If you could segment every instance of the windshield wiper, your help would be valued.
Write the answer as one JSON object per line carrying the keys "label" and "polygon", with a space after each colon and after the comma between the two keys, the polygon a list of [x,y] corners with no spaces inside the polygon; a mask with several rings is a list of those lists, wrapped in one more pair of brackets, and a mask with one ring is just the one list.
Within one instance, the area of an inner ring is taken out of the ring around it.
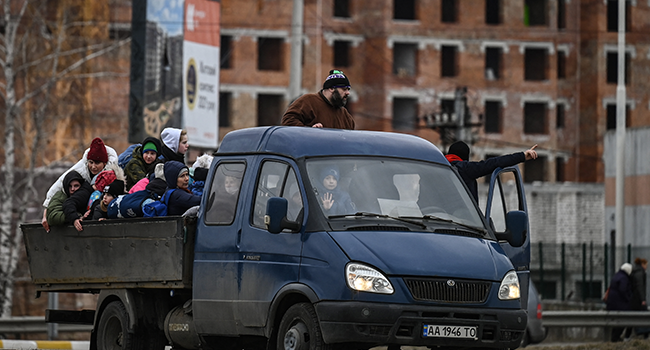
{"label": "windshield wiper", "polygon": [[412,219],[422,219],[440,221],[455,224],[472,230],[480,233],[484,236],[487,234],[486,230],[482,228],[458,222],[455,221],[450,219],[446,219],[433,215],[425,215],[422,217],[407,217],[405,218]]}
{"label": "windshield wiper", "polygon": [[342,218],[351,216],[360,217],[369,217],[386,218],[395,220],[407,223],[418,226],[424,229],[428,226],[420,222],[403,217],[397,217],[386,215],[374,213],[366,212],[357,212],[354,214],[348,214],[328,216],[329,219]]}

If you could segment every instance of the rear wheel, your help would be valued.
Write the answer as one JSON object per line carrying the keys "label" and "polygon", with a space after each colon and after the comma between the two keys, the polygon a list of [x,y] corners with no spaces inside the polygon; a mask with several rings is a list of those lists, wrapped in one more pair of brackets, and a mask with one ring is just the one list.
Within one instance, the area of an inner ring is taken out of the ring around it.
{"label": "rear wheel", "polygon": [[315,310],[311,304],[307,303],[300,303],[290,307],[283,316],[278,331],[276,350],[330,350],[334,348],[324,343]]}
{"label": "rear wheel", "polygon": [[113,301],[106,306],[101,316],[97,331],[97,350],[140,350],[143,348],[144,340],[142,336],[128,332],[129,316],[123,303],[119,301]]}

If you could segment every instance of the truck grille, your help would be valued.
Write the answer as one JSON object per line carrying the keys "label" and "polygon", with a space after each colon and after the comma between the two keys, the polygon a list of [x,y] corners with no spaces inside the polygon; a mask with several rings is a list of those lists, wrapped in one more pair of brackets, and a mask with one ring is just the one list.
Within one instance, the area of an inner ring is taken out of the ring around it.
{"label": "truck grille", "polygon": [[471,281],[460,281],[449,279],[404,279],[414,299],[419,300],[452,303],[481,303],[485,302],[490,290],[491,283],[487,282]]}

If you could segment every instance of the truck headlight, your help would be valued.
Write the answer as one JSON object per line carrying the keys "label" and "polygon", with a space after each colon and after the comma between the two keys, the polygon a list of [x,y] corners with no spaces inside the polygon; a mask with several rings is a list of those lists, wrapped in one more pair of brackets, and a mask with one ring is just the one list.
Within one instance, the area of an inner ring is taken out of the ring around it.
{"label": "truck headlight", "polygon": [[520,298],[520,286],[518,276],[515,271],[509,271],[503,278],[498,291],[498,298],[501,300],[512,300]]}
{"label": "truck headlight", "polygon": [[366,292],[386,294],[392,294],[394,291],[393,287],[387,277],[377,270],[371,267],[357,263],[349,263],[346,267],[346,280],[349,287],[354,290]]}

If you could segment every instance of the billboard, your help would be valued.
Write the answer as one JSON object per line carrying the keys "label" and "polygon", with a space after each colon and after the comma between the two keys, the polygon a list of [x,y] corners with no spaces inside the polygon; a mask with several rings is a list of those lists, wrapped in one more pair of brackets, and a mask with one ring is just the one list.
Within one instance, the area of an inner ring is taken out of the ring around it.
{"label": "billboard", "polygon": [[185,0],[185,11],[183,57],[183,115],[184,127],[187,131],[191,146],[216,149],[218,142],[219,81],[220,53],[220,3],[216,1],[202,0]]}

